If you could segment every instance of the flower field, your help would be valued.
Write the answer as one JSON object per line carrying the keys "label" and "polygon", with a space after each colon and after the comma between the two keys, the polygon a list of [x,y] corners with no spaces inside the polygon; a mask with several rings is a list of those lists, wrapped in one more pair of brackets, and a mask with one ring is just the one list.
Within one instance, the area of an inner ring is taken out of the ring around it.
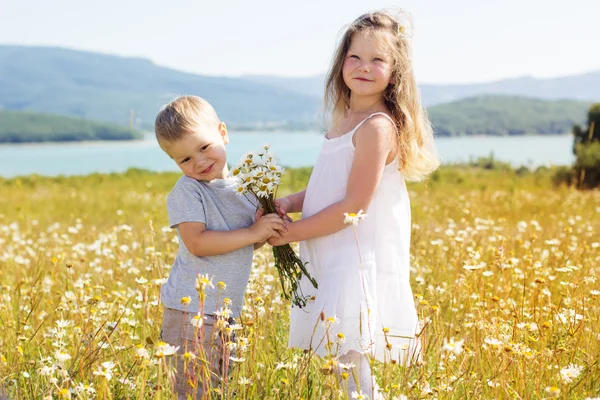
{"label": "flower field", "polygon": [[[600,192],[553,188],[545,175],[445,167],[424,184],[409,184],[412,204],[412,287],[421,324],[422,361],[408,366],[397,363],[373,363],[373,370],[384,399],[586,399],[600,396]],[[179,175],[131,170],[123,174],[49,178],[32,176],[0,181],[0,399],[171,399],[171,347],[160,339],[162,309],[158,290],[168,275],[178,245],[176,235],[167,225],[166,196]],[[212,392],[214,398],[259,399],[342,399],[345,380],[352,378],[352,365],[339,365],[334,349],[325,360],[287,346],[289,304],[282,296],[269,245],[257,251],[241,319],[233,327],[223,324],[235,352],[227,380]],[[286,171],[280,195],[306,185],[307,170]],[[335,316],[324,316],[322,324],[335,324]],[[202,290],[219,290],[219,282],[213,282]],[[350,398],[368,398],[370,394],[352,393]]]}

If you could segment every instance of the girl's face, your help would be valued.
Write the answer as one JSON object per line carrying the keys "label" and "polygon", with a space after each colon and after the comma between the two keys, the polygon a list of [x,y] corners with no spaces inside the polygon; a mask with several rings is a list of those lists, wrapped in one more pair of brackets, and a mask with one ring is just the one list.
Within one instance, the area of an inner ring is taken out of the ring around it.
{"label": "girl's face", "polygon": [[353,96],[364,96],[383,95],[391,79],[393,62],[391,53],[385,37],[388,33],[376,32],[358,32],[353,35],[343,66],[342,74],[345,83],[351,91]]}

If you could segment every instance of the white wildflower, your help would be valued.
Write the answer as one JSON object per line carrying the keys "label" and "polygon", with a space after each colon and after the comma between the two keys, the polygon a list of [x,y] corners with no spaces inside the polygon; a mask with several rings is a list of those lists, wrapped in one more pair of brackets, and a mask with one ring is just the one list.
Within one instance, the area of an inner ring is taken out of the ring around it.
{"label": "white wildflower", "polygon": [[452,352],[456,355],[462,354],[463,350],[464,338],[463,340],[455,341],[454,338],[449,339],[451,340],[444,339],[444,343],[442,349],[444,351],[448,352]]}
{"label": "white wildflower", "polygon": [[241,385],[248,385],[252,382],[251,379],[247,378],[242,376],[242,377],[239,378],[238,383]]}
{"label": "white wildflower", "polygon": [[362,209],[355,214],[356,213],[344,213],[344,224],[352,224],[353,226],[357,226],[359,222],[367,216],[368,215],[364,213]]}
{"label": "white wildflower", "polygon": [[171,345],[164,342],[160,342],[156,345],[154,355],[155,358],[161,358],[174,355],[179,349],[181,347],[177,346],[177,347]]}
{"label": "white wildflower", "polygon": [[350,370],[354,368],[355,368],[355,364],[352,362],[344,364],[345,363],[339,363],[339,367],[344,370]]}
{"label": "white wildflower", "polygon": [[108,361],[103,363],[99,366],[98,366],[97,370],[93,372],[93,374],[99,376],[104,376],[109,382],[112,378],[113,374],[113,368],[117,365],[113,362]]}
{"label": "white wildflower", "polygon": [[355,392],[357,391],[352,392],[351,396],[353,400],[354,399],[363,400],[368,399],[368,396],[362,392],[362,390],[359,392]]}
{"label": "white wildflower", "polygon": [[562,381],[566,383],[570,383],[571,382],[579,376],[583,369],[583,367],[578,365],[572,364],[568,364],[570,365],[566,367],[561,369],[560,373]]}

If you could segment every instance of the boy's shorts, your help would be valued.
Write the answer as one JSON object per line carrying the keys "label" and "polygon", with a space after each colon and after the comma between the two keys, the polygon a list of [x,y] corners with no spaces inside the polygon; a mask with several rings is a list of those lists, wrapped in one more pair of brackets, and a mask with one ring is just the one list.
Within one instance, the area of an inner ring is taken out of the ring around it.
{"label": "boy's shorts", "polygon": [[[172,356],[171,365],[177,370],[174,372],[175,380],[174,390],[180,400],[187,399],[189,394],[192,399],[207,399],[211,388],[218,388],[222,379],[226,377],[229,367],[229,357],[235,355],[235,350],[224,345],[228,342],[236,342],[233,333],[228,337],[224,330],[218,328],[225,328],[226,323],[212,315],[205,315],[200,329],[190,323],[196,314],[164,307],[161,335],[161,340],[169,344],[179,348],[176,354]],[[230,325],[236,322],[231,318],[227,321]],[[193,396],[195,386],[196,388],[196,397]],[[188,357],[184,357],[184,353],[189,353]],[[189,357],[191,353],[194,357]]]}

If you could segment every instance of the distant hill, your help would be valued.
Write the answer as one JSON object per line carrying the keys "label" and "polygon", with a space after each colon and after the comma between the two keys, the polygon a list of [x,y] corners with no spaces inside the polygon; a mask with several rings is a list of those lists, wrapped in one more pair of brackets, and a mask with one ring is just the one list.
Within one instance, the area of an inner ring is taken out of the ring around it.
{"label": "distant hill", "polygon": [[[322,100],[324,75],[301,78],[292,78],[261,76],[246,76],[239,78],[202,76],[158,66],[147,60],[57,48],[42,47],[0,46],[0,109],[39,112],[70,116],[124,125],[129,124],[130,110],[134,111],[134,127],[151,130],[159,107],[179,94],[198,94],[212,103],[223,120],[233,129],[266,129],[299,130],[319,128],[319,115],[322,110]],[[575,76],[551,79],[520,78],[482,84],[454,85],[421,85],[424,101],[440,134],[465,134],[478,133],[501,134],[564,132],[569,131],[571,122],[582,122],[588,102],[600,100],[600,71]],[[557,99],[582,100],[561,102]],[[535,100],[531,97],[536,97],[552,101]]]}
{"label": "distant hill", "polygon": [[315,97],[322,98],[324,94],[325,74],[306,77],[286,77],[262,75],[245,75],[241,77],[241,79],[292,91]]}
{"label": "distant hill", "polygon": [[0,111],[0,143],[50,142],[63,141],[115,140],[126,140],[139,139],[143,137],[142,132],[110,124],[93,122],[86,120],[68,117],[27,112],[7,111]]}
{"label": "distant hill", "polygon": [[0,108],[15,110],[27,110],[66,115],[126,125],[129,121],[131,108],[135,113],[136,126],[146,129],[152,129],[155,116],[161,105],[181,94],[197,94],[211,102],[222,119],[232,125],[258,126],[265,125],[283,125],[293,122],[313,121],[321,106],[321,102],[318,98],[237,78],[213,77],[190,74],[158,66],[146,59],[130,58],[58,48],[42,47],[0,46]]}
{"label": "distant hill", "polygon": [[[445,103],[468,97],[491,94],[511,95],[553,100],[567,99],[589,101],[600,101],[600,70],[582,74],[562,77],[542,79],[530,77],[524,77],[500,80],[494,82],[474,84],[420,84],[423,104],[427,106]],[[322,98],[324,89],[325,74],[301,78],[292,78],[268,76],[245,76],[244,79],[250,80],[279,87]]]}
{"label": "distant hill", "polygon": [[420,86],[423,98],[423,102],[426,106],[444,103],[472,96],[487,94],[509,95],[529,97],[551,100],[561,100],[565,99],[586,101],[591,102],[600,100],[600,70],[578,75],[543,79],[528,77],[500,80],[495,82],[476,84],[438,85],[424,84]]}
{"label": "distant hill", "polygon": [[585,119],[589,103],[585,102],[569,100],[542,100],[530,98],[512,96],[490,95],[469,98],[428,108],[430,119],[438,136],[448,136],[482,134],[495,135],[547,134],[566,133],[570,132],[574,123],[581,124]]}

